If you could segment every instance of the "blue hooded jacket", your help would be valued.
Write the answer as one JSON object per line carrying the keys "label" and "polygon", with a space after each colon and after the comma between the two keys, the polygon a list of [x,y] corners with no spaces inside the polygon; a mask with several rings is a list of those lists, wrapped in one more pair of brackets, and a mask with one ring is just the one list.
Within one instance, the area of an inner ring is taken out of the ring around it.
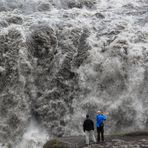
{"label": "blue hooded jacket", "polygon": [[108,118],[106,116],[102,114],[98,114],[96,117],[96,127],[100,127],[101,123],[104,123],[102,122]]}

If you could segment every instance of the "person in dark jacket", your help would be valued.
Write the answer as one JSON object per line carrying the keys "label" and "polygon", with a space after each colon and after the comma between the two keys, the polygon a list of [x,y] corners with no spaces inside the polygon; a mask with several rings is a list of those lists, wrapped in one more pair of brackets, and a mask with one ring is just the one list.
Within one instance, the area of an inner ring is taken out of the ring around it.
{"label": "person in dark jacket", "polygon": [[89,137],[91,137],[94,143],[96,143],[96,139],[94,135],[94,125],[93,121],[89,118],[89,115],[86,115],[86,118],[83,124],[83,130],[85,133],[86,140],[86,144],[89,145],[90,144],[90,140]]}
{"label": "person in dark jacket", "polygon": [[103,120],[104,122],[107,118],[107,116],[105,116],[109,113],[108,112],[104,112],[104,113],[100,111],[97,112],[96,120],[97,134],[97,143],[99,143],[101,138],[102,141],[104,141],[104,125]]}

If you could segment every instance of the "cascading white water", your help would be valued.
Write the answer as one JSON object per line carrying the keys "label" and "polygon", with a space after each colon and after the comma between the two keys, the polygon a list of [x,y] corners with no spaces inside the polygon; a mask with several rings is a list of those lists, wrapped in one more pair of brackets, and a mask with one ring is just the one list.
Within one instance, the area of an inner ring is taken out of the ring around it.
{"label": "cascading white water", "polygon": [[47,132],[45,131],[47,130],[42,130],[44,129],[40,127],[35,121],[31,121],[31,122],[28,128],[27,127],[27,131],[24,134],[22,138],[22,141],[16,146],[13,147],[16,148],[39,148],[43,147],[43,146],[48,139],[49,141],[49,136]]}
{"label": "cascading white water", "polygon": [[[60,136],[67,135],[77,135],[82,134],[82,123],[86,113],[90,113],[93,119],[97,110],[106,110],[110,112],[107,123],[106,132],[111,133],[118,131],[146,130],[148,126],[148,107],[147,94],[148,90],[147,85],[148,80],[147,76],[148,70],[147,66],[148,44],[148,23],[147,19],[148,15],[148,4],[147,0],[55,0],[0,0],[0,120],[0,147],[6,147],[9,145],[22,148],[26,147],[40,148],[47,139],[47,134]],[[29,124],[34,117],[38,124]],[[42,127],[45,131],[41,130]]]}

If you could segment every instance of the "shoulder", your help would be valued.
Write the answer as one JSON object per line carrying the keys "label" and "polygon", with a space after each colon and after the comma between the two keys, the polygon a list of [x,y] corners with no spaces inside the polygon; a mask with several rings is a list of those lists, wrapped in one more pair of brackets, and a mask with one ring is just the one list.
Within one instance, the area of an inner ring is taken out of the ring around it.
{"label": "shoulder", "polygon": [[105,120],[107,118],[104,114],[103,117]]}
{"label": "shoulder", "polygon": [[100,115],[96,115],[96,118],[100,117],[98,116]]}
{"label": "shoulder", "polygon": [[90,119],[90,122],[92,122],[94,121]]}
{"label": "shoulder", "polygon": [[88,122],[89,120],[90,119],[85,119],[85,122]]}
{"label": "shoulder", "polygon": [[85,118],[84,123],[87,122],[87,118],[86,120]]}
{"label": "shoulder", "polygon": [[89,122],[93,120],[89,119],[87,119],[88,122],[89,120]]}

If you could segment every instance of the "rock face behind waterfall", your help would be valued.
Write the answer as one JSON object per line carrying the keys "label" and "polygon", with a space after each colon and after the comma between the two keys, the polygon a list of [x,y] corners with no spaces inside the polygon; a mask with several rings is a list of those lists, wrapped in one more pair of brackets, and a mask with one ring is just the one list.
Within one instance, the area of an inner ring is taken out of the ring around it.
{"label": "rock face behind waterfall", "polygon": [[[79,94],[81,91],[78,84],[78,74],[71,69],[74,67],[79,67],[88,56],[88,52],[87,52],[90,48],[86,41],[86,40],[89,35],[87,29],[73,29],[72,32],[78,37],[70,40],[72,44],[68,45],[64,43],[71,37],[73,37],[71,33],[65,40],[64,36],[65,30],[61,30],[58,34],[50,27],[46,25],[38,25],[33,28],[26,38],[26,42],[23,41],[21,33],[15,29],[9,30],[7,34],[1,35],[1,77],[1,90],[2,94],[1,98],[1,117],[3,118],[1,138],[5,140],[15,138],[21,135],[15,131],[19,131],[22,135],[24,127],[27,123],[31,116],[48,128],[49,132],[55,135],[62,136],[64,133],[64,129],[67,123],[65,120],[65,116],[67,115],[73,114],[74,110],[72,106],[73,99],[79,96]],[[59,39],[59,44],[57,48],[57,45],[58,37]],[[18,109],[21,111],[17,114]],[[9,134],[10,130],[13,133]],[[77,41],[79,37],[80,41]]]}
{"label": "rock face behind waterfall", "polygon": [[23,90],[24,85],[24,81],[21,81],[21,76],[24,77],[20,75],[21,71],[21,56],[19,52],[23,46],[23,42],[21,33],[17,30],[13,28],[13,29],[8,30],[8,32],[4,34],[0,35],[0,50],[1,54],[0,59],[1,69],[0,76],[1,74],[0,81],[0,93],[1,91],[0,100],[0,118],[1,116],[0,127],[1,131],[0,132],[0,137],[1,142],[9,141],[11,139],[16,140],[15,138],[23,134],[23,131],[26,125],[25,124],[28,119],[29,119],[30,115],[29,111],[27,111],[29,104],[28,106],[27,99],[27,95],[25,99],[25,97],[24,88]]}
{"label": "rock face behind waterfall", "polygon": [[[45,130],[51,136],[66,136],[83,134],[82,125],[86,113],[90,113],[91,118],[95,119],[95,114],[97,110],[102,110],[109,111],[109,115],[106,128],[106,134],[111,133],[125,131],[144,130],[148,128],[148,118],[147,83],[148,79],[147,74],[148,69],[147,62],[148,47],[147,10],[148,5],[147,1],[132,0],[120,2],[116,0],[107,1],[95,0],[38,0],[34,1],[0,0],[0,120],[0,143],[11,144],[15,145],[26,138],[33,142],[33,147],[37,148],[38,141],[30,139],[35,137],[35,135],[28,136],[30,131],[29,124],[34,120]],[[33,130],[38,127],[31,126]]]}
{"label": "rock face behind waterfall", "polygon": [[[35,63],[34,68],[34,83],[36,91],[35,96],[31,98],[32,100],[31,112],[34,117],[48,127],[50,132],[55,135],[62,136],[64,133],[64,129],[67,123],[65,120],[65,115],[73,113],[73,109],[72,104],[74,98],[77,97],[81,90],[80,89],[78,83],[78,74],[71,69],[74,65],[76,67],[80,65],[87,56],[87,50],[89,50],[89,46],[85,43],[86,41],[87,35],[83,30],[79,37],[81,38],[80,42],[83,42],[84,46],[80,44],[82,43],[78,43],[78,49],[73,45],[69,44],[73,47],[65,47],[69,45],[63,43],[64,41],[63,37],[59,37],[63,34],[56,35],[52,28],[45,26],[37,26],[33,32],[30,35],[27,40],[27,44],[30,55],[34,60]],[[57,48],[57,44],[58,36],[59,38],[59,44]],[[78,55],[80,51],[84,57]],[[67,40],[69,39],[64,39]]]}

